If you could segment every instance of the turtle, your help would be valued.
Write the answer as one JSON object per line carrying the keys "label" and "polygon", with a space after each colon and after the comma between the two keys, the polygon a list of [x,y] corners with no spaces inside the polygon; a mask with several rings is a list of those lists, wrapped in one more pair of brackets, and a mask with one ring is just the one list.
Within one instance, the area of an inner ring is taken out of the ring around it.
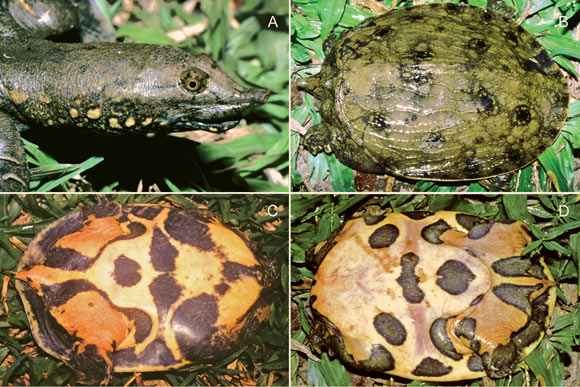
{"label": "turtle", "polygon": [[368,19],[325,44],[325,58],[317,75],[297,80],[297,86],[317,97],[323,122],[309,129],[302,140],[305,148],[314,154],[324,151],[335,155],[343,164],[364,173],[391,175],[406,179],[451,182],[483,180],[510,173],[530,164],[555,142],[567,116],[569,98],[567,83],[560,69],[534,37],[513,21],[500,13],[480,7],[453,3],[432,3],[402,8]]}
{"label": "turtle", "polygon": [[[271,91],[260,88],[245,88],[220,69],[216,61],[207,54],[194,55],[179,48],[168,45],[112,42],[94,42],[99,36],[99,14],[90,11],[96,7],[95,0],[61,0],[48,2],[43,0],[0,0],[0,84],[0,192],[29,191],[30,173],[20,133],[34,127],[57,133],[80,133],[83,138],[86,133],[105,136],[137,136],[130,144],[136,144],[140,137],[198,130],[216,133],[223,133],[235,127],[249,110],[267,102]],[[70,31],[74,27],[78,28],[85,43],[60,43],[45,38]],[[112,137],[108,143],[123,141]],[[104,38],[112,38],[106,33]]]}
{"label": "turtle", "polygon": [[321,351],[325,350],[355,369],[385,373],[411,379],[440,382],[470,379],[486,376],[498,378],[515,373],[519,363],[541,342],[554,311],[556,298],[555,282],[542,256],[522,255],[522,250],[532,241],[528,227],[521,221],[487,219],[474,215],[451,211],[430,212],[416,211],[361,217],[349,220],[335,236],[319,245],[316,254],[322,257],[311,288],[310,305],[315,319],[311,333],[313,344]]}
{"label": "turtle", "polygon": [[269,260],[256,251],[255,244],[244,234],[227,227],[209,211],[176,208],[160,204],[125,204],[103,201],[94,206],[86,206],[57,220],[37,235],[29,245],[14,277],[35,340],[46,353],[61,360],[76,372],[80,384],[108,384],[113,372],[161,371],[178,368],[191,363],[206,364],[220,360],[239,350],[253,339],[258,329],[268,318],[273,296],[269,289],[280,272],[274,260]]}

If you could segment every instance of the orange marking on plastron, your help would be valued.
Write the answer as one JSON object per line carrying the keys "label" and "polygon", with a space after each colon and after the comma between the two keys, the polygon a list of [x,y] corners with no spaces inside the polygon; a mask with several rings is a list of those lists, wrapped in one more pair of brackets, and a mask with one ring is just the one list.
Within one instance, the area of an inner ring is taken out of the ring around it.
{"label": "orange marking on plastron", "polygon": [[108,217],[109,218],[97,218],[91,219],[80,231],[65,236],[58,241],[55,245],[57,247],[74,249],[87,256],[93,257],[97,254],[101,247],[108,243],[116,237],[129,234],[131,232],[122,226],[116,219]]}
{"label": "orange marking on plastron", "polygon": [[129,336],[134,327],[125,314],[114,309],[110,303],[101,295],[95,291],[88,291],[77,294],[64,304],[51,310],[51,313],[65,330],[82,340],[84,345],[94,344],[100,350],[111,352]]}

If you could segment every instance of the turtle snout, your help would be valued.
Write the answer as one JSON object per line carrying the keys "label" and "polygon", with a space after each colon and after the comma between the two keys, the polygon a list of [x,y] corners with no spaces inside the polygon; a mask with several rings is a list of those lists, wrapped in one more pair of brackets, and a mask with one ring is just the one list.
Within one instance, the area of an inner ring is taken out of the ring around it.
{"label": "turtle snout", "polygon": [[245,94],[246,98],[252,103],[262,104],[266,102],[268,99],[271,92],[270,90],[266,89],[256,88],[252,88],[254,89],[247,89],[244,94]]}

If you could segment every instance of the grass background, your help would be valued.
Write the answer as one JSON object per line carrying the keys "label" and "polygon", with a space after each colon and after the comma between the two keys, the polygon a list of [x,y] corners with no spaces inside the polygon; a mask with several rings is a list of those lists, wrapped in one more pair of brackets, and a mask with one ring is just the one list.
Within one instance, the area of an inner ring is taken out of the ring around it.
{"label": "grass background", "polygon": [[[107,199],[127,203],[158,203],[183,208],[207,207],[227,226],[245,232],[257,245],[259,250],[269,259],[275,260],[281,265],[280,276],[271,289],[274,295],[274,301],[269,320],[259,331],[253,342],[225,359],[212,365],[194,365],[171,371],[163,372],[143,373],[138,381],[133,380],[131,385],[144,385],[147,381],[167,385],[288,385],[288,195],[211,195],[199,194],[195,196],[169,195],[112,195],[105,195]],[[82,194],[54,195],[31,195],[0,195],[0,308],[0,385],[76,385],[76,380],[73,372],[60,361],[44,353],[33,340],[20,298],[15,289],[12,277],[24,250],[34,236],[50,223],[64,215],[78,210],[79,205],[91,205],[97,202],[98,196]],[[115,374],[109,385],[125,385],[133,374]],[[273,204],[279,207],[276,216],[268,216],[264,209]]]}
{"label": "grass background", "polygon": [[[375,15],[345,0],[295,0],[291,18],[291,53],[292,81],[318,73],[319,66],[314,64],[324,61],[323,42],[329,36],[338,35],[343,31],[354,27],[366,18]],[[545,191],[556,191],[567,192],[578,191],[580,177],[574,175],[574,160],[580,146],[580,102],[571,102],[567,121],[555,144],[540,156],[539,161],[521,170],[510,182],[507,189],[520,192]],[[580,58],[580,44],[574,34],[573,29],[578,21],[575,16],[580,8],[580,4],[576,2],[549,0],[531,0],[529,14],[521,26],[532,33],[561,67],[576,80],[578,75],[573,62]],[[297,132],[291,132],[291,149],[292,187],[293,191],[320,190],[343,192],[352,192],[356,190],[353,170],[339,162],[335,156],[322,153],[314,156],[299,148],[301,137]],[[409,190],[431,192],[452,192],[457,190],[473,192],[487,192],[486,188],[476,182],[445,183],[396,179],[400,184],[392,190]],[[301,126],[310,126],[321,122],[313,97],[304,92],[304,103],[293,106],[292,117]],[[514,21],[525,11],[527,2],[523,0],[504,0],[517,10]],[[425,1],[402,1],[397,0],[397,7],[408,7]],[[486,7],[486,0],[467,0],[468,4]],[[559,16],[565,16],[569,24],[565,27],[559,26]],[[387,0],[383,2],[388,10],[391,5],[391,1]]]}
{"label": "grass background", "polygon": [[[288,5],[286,0],[251,0],[236,3],[225,0],[178,1],[146,0],[137,1],[97,0],[105,15],[116,22],[118,41],[174,45],[193,53],[207,53],[217,60],[221,68],[245,87],[262,87],[272,90],[269,101],[249,114],[240,125],[223,136],[199,137],[199,131],[193,133],[196,137],[161,136],[153,138],[142,136],[106,136],[88,133],[77,133],[73,130],[51,131],[35,128],[24,133],[29,161],[32,166],[31,191],[240,191],[288,191]],[[170,33],[191,25],[201,27],[200,33],[178,43],[170,38]],[[274,15],[277,25],[267,27]]]}
{"label": "grass background", "polygon": [[[580,314],[578,307],[578,298],[580,262],[580,195],[530,195],[413,195],[395,194],[378,197],[370,195],[312,195],[294,194],[291,199],[292,258],[291,283],[291,380],[294,385],[330,386],[339,385],[369,385],[378,384],[426,386],[443,384],[412,381],[387,375],[379,376],[345,368],[337,359],[331,359],[325,354],[317,353],[311,345],[308,337],[312,322],[309,308],[310,288],[316,270],[306,262],[317,244],[328,239],[332,232],[340,228],[349,218],[362,216],[368,210],[374,215],[403,211],[431,211],[450,210],[478,215],[486,218],[522,220],[530,228],[534,241],[523,251],[532,254],[541,254],[545,259],[558,285],[556,309],[547,334],[539,345],[521,364],[522,370],[511,377],[491,380],[487,378],[468,381],[447,383],[451,385],[492,386],[507,386],[539,385],[552,386],[578,385],[580,381]],[[569,210],[568,216],[559,216],[560,205],[566,205]]]}

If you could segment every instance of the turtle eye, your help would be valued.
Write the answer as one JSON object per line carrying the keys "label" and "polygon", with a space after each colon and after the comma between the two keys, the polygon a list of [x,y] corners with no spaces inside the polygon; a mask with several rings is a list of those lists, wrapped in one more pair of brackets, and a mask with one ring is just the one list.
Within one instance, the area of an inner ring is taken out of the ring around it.
{"label": "turtle eye", "polygon": [[205,90],[207,82],[206,81],[208,77],[206,73],[196,69],[185,72],[183,75],[181,81],[182,86],[188,91],[194,93],[199,93]]}
{"label": "turtle eye", "polygon": [[188,90],[195,92],[197,92],[201,87],[201,82],[198,81],[198,80],[191,78],[193,79],[188,79],[187,82],[186,86]]}

